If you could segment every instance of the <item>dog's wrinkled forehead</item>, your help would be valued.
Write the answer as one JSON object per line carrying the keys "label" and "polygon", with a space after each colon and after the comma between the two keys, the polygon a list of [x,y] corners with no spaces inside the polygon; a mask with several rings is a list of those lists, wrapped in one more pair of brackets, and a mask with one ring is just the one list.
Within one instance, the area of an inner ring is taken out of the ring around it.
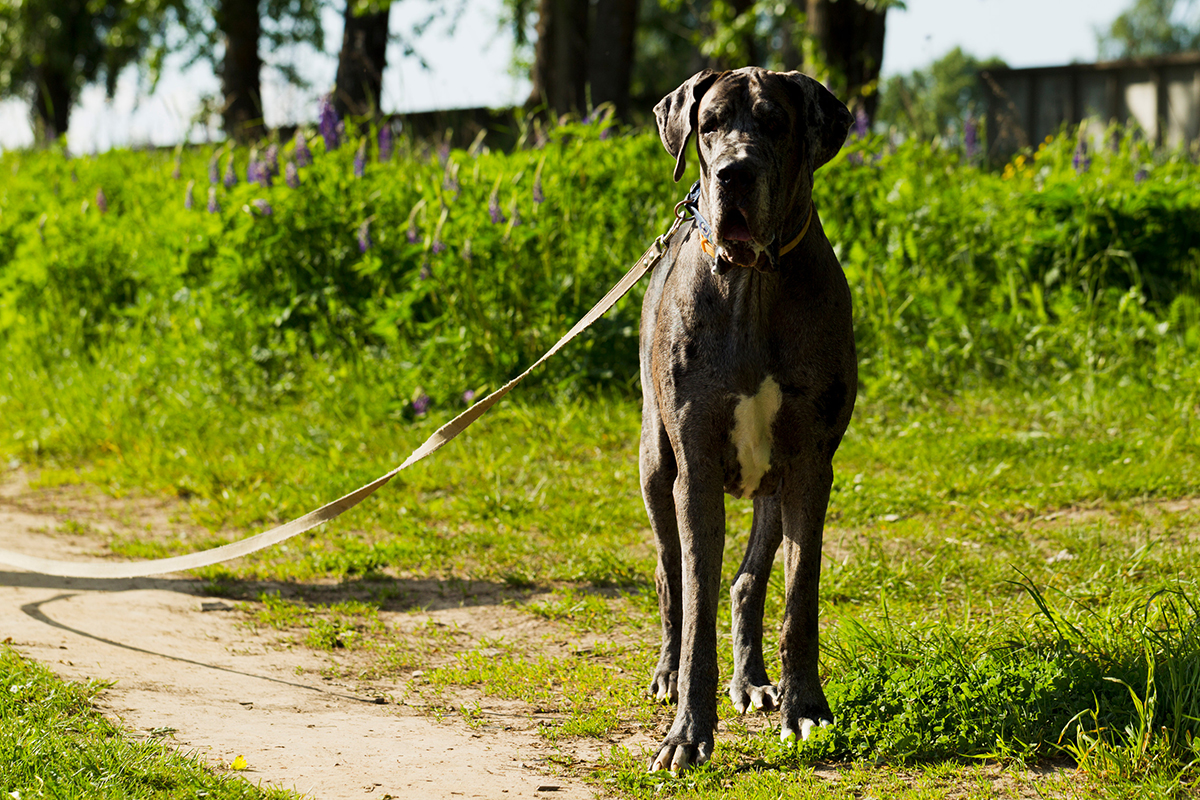
{"label": "dog's wrinkled forehead", "polygon": [[661,139],[665,147],[676,159],[675,180],[681,179],[686,163],[686,151],[689,138],[700,127],[699,115],[703,111],[705,124],[726,125],[736,120],[728,114],[748,114],[770,131],[777,125],[786,124],[785,114],[790,110],[793,118],[792,134],[800,140],[795,142],[809,156],[809,168],[815,170],[834,156],[843,144],[853,119],[846,107],[817,81],[799,72],[775,73],[753,66],[722,74],[707,69],[698,73],[658,103],[655,112]]}

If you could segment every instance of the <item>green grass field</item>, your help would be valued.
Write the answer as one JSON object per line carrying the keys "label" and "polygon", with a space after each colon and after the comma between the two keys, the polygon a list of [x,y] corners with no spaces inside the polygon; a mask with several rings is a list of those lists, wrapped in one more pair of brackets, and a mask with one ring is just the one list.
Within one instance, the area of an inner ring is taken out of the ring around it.
{"label": "green grass field", "polygon": [[[782,747],[773,718],[737,717],[726,699],[714,762],[678,778],[644,773],[648,754],[611,744],[634,730],[662,734],[672,714],[644,696],[657,646],[652,546],[637,480],[636,296],[625,301],[604,326],[434,458],[408,471],[357,510],[287,546],[197,573],[211,590],[242,599],[248,623],[292,630],[309,648],[356,651],[360,677],[424,675],[407,690],[434,713],[478,717],[465,695],[517,701],[553,715],[540,732],[559,748],[561,767],[620,797],[797,797],[1196,796],[1200,783],[1200,596],[1195,581],[1200,532],[1200,171],[1186,154],[1154,153],[1130,136],[1077,174],[1069,134],[992,173],[952,152],[862,140],[822,172],[821,209],[853,287],[864,389],[836,463],[822,574],[823,678],[838,724],[795,749]],[[415,148],[352,179],[349,152],[321,153],[298,187],[213,186],[222,210],[182,209],[183,182],[203,180],[212,152],[183,153],[178,181],[169,157],[126,153],[72,161],[55,154],[5,156],[6,193],[0,198],[0,331],[9,361],[0,370],[0,454],[47,484],[87,482],[115,495],[172,495],[212,536],[205,541],[118,537],[110,545],[121,558],[151,558],[218,543],[299,515],[388,470],[466,402],[462,393],[496,386],[556,338],[661,228],[678,186],[638,184],[634,163],[665,160],[652,136],[630,134],[607,141],[582,126],[564,128],[544,151],[435,155]],[[500,639],[463,649],[432,629],[403,633],[378,612],[413,610],[392,580],[479,581],[511,589],[516,607],[588,647],[552,656],[535,642]],[[726,588],[747,541],[749,503],[727,502]],[[769,669],[775,675],[783,577],[776,573],[767,606]],[[106,215],[81,205],[123,168],[132,177],[111,194]],[[587,771],[570,754],[579,742],[600,742],[609,755]],[[258,579],[291,583],[288,599],[249,590]],[[355,230],[369,215],[376,240],[364,254],[354,244]],[[722,622],[722,673],[730,674],[727,613]],[[247,210],[259,195],[273,204],[270,218]],[[491,222],[486,208],[494,198],[505,221]],[[33,669],[10,655],[5,670]]]}

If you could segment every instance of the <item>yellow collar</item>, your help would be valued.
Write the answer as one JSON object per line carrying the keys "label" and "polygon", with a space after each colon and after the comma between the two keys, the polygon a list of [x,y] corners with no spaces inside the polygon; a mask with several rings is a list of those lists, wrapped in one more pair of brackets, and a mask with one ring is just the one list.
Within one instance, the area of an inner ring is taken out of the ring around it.
{"label": "yellow collar", "polygon": [[[787,254],[797,246],[806,234],[810,227],[813,215],[814,206],[810,204],[809,212],[805,222],[799,233],[789,242],[780,248],[779,255],[781,257]],[[700,234],[700,241],[702,249],[706,254],[715,259],[717,257],[715,245],[707,239],[701,231]]]}

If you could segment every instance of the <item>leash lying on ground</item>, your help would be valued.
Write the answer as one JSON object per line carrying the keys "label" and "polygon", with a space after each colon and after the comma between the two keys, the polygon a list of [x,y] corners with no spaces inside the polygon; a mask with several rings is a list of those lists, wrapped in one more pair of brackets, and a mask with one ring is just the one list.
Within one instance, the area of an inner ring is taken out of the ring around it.
{"label": "leash lying on ground", "polygon": [[356,490],[288,523],[239,541],[196,553],[141,562],[72,562],[45,559],[0,549],[0,563],[33,572],[62,577],[93,578],[134,578],[199,568],[241,557],[281,542],[337,517],[369,496],[403,470],[434,453],[472,424],[533,371],[609,310],[649,271],[654,268],[666,253],[670,242],[688,216],[686,205],[682,202],[676,206],[675,221],[667,233],[659,237],[627,273],[601,300],[554,345],[525,371],[438,429],[399,466]]}

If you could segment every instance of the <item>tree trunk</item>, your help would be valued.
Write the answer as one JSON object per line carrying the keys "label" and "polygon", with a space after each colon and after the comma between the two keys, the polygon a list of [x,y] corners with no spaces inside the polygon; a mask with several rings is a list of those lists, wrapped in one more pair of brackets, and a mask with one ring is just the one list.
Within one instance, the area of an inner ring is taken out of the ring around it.
{"label": "tree trunk", "polygon": [[588,0],[540,0],[534,63],[531,74],[533,87],[526,106],[534,107],[544,105],[551,113],[560,114],[586,109],[585,81],[588,62]]}
{"label": "tree trunk", "polygon": [[588,49],[590,61],[588,75],[593,106],[607,101],[613,104],[616,116],[623,119],[628,117],[630,84],[634,54],[634,41],[639,4],[638,0],[600,0],[596,3],[594,23]]}
{"label": "tree trunk", "polygon": [[224,38],[225,51],[220,69],[224,99],[222,116],[225,133],[236,141],[246,141],[261,138],[265,133],[261,96],[260,77],[262,63],[258,48],[261,33],[260,0],[219,0],[216,16],[216,23]]}
{"label": "tree trunk", "polygon": [[852,107],[862,108],[873,119],[878,100],[877,86],[882,62],[885,30],[886,6],[875,10],[869,9],[859,0],[807,0],[807,25],[820,55],[831,72],[830,79],[834,91]]}
{"label": "tree trunk", "polygon": [[340,115],[373,116],[379,113],[383,73],[386,63],[390,5],[380,11],[356,15],[352,13],[353,0],[347,0],[344,15],[345,24],[336,77],[333,104]]}
{"label": "tree trunk", "polygon": [[35,139],[40,142],[53,142],[67,133],[69,118],[74,99],[70,78],[59,70],[49,67],[36,70],[33,101],[31,109]]}

